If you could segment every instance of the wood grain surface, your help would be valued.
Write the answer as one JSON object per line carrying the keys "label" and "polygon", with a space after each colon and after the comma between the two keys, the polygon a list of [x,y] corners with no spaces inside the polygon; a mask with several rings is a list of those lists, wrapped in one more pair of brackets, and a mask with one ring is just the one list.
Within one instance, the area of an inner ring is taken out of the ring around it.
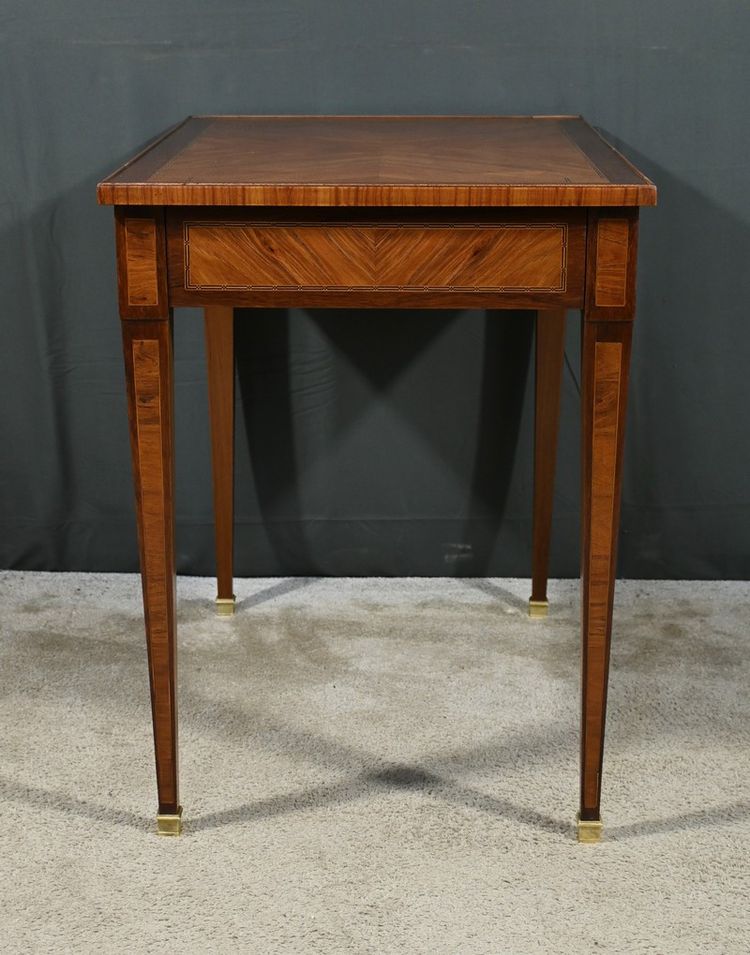
{"label": "wood grain surface", "polygon": [[617,455],[622,343],[594,341],[594,350],[592,440],[593,447],[590,484],[590,528],[586,569],[589,582],[586,603],[588,625],[586,640],[587,703],[583,729],[583,780],[582,803],[588,810],[597,805],[599,785],[599,754],[602,742],[606,681],[603,676],[607,663],[609,629],[608,610],[611,581],[610,577],[615,497],[615,464]]}
{"label": "wood grain surface", "polygon": [[163,210],[146,207],[116,207],[115,212],[115,228],[118,271],[118,293],[121,319],[162,318],[168,308],[168,286],[167,282],[165,222]]}
{"label": "wood grain surface", "polygon": [[247,211],[192,210],[172,209],[167,218],[168,270],[171,302],[176,305],[379,307],[581,307],[583,300],[586,211],[579,210],[505,210],[489,215],[486,210],[451,210],[380,210],[350,210],[345,217],[321,211],[283,210],[262,209],[249,218]]}
{"label": "wood grain surface", "polygon": [[303,289],[312,290],[328,288],[496,291],[566,291],[567,229],[564,224],[515,224],[484,228],[480,226],[448,226],[362,227],[287,225],[256,226],[250,223],[184,223],[185,262],[185,288],[199,290]]}
{"label": "wood grain surface", "polygon": [[608,208],[588,210],[586,249],[587,270],[585,283],[586,317],[588,321],[633,321],[636,297],[636,275],[639,209]]}
{"label": "wood grain surface", "polygon": [[154,219],[129,217],[124,219],[125,245],[128,279],[127,293],[129,305],[158,305],[157,227]]}
{"label": "wood grain surface", "polygon": [[234,310],[227,306],[206,307],[204,316],[211,441],[212,479],[214,510],[217,579],[217,598],[228,599],[233,596],[234,461],[234,408],[235,386],[234,347]]}
{"label": "wood grain surface", "polygon": [[583,521],[582,546],[582,684],[581,787],[581,818],[586,820],[600,819],[601,785],[617,550],[617,541],[628,374],[633,322],[584,322],[582,412],[583,425],[582,448]]}
{"label": "wood grain surface", "polygon": [[573,116],[233,116],[190,117],[98,184],[100,203],[134,205],[421,206],[590,206],[653,205],[656,200],[655,186],[579,117]]}
{"label": "wood grain surface", "polygon": [[627,284],[629,249],[629,221],[623,218],[609,219],[600,217],[597,223],[595,301],[596,306],[625,306],[627,302]]}
{"label": "wood grain surface", "polygon": [[532,584],[531,601],[547,601],[547,590],[554,491],[554,484],[558,437],[562,373],[564,364],[566,313],[564,309],[538,311],[536,318],[535,369],[534,479],[532,536]]}
{"label": "wood grain surface", "polygon": [[174,517],[172,354],[171,319],[161,320],[122,321],[122,327],[141,568],[152,706],[159,812],[173,814],[179,809],[177,738]]}

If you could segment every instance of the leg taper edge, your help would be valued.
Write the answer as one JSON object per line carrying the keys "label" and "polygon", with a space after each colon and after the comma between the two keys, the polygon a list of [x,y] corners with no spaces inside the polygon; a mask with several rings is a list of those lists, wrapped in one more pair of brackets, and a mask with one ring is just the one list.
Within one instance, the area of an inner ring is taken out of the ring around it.
{"label": "leg taper edge", "polygon": [[603,824],[601,820],[580,820],[580,813],[577,817],[577,840],[579,843],[590,844],[598,843],[601,839],[603,828]]}
{"label": "leg taper edge", "polygon": [[177,814],[157,814],[157,834],[164,836],[179,836],[182,832],[182,807],[179,806]]}
{"label": "leg taper edge", "polygon": [[230,598],[216,598],[215,602],[216,606],[216,612],[218,616],[229,616],[234,615],[236,598],[233,594]]}
{"label": "leg taper edge", "polygon": [[544,600],[542,601],[530,599],[529,602],[529,616],[532,618],[542,618],[547,617],[549,608],[549,600]]}

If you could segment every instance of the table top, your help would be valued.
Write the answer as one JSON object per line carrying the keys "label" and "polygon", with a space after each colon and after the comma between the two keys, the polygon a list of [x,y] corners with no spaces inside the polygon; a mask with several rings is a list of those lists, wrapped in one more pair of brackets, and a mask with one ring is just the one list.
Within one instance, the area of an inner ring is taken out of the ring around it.
{"label": "table top", "polygon": [[150,205],[301,206],[618,206],[655,205],[657,187],[578,116],[193,116],[172,129],[97,185],[101,204]]}

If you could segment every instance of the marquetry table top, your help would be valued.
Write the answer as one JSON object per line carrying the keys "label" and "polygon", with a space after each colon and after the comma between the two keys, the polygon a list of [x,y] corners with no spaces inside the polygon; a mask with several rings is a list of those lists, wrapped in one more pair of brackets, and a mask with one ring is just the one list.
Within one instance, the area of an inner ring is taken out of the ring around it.
{"label": "marquetry table top", "polygon": [[655,205],[656,186],[578,116],[197,116],[188,118],[98,184],[99,203],[122,205],[424,206],[622,206]]}

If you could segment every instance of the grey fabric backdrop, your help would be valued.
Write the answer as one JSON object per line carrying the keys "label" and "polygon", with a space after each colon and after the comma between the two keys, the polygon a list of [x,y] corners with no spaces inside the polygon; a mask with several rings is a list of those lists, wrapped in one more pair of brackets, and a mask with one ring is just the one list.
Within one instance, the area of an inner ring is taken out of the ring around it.
{"label": "grey fabric backdrop", "polygon": [[[0,249],[3,335],[0,359],[0,565],[19,568],[133,570],[136,550],[114,275],[112,213],[95,205],[95,182],[136,149],[190,112],[583,113],[658,183],[661,204],[642,215],[639,296],[624,486],[620,573],[633,577],[750,577],[750,445],[747,418],[750,401],[750,9],[745,0],[576,0],[364,2],[113,0],[1,0],[0,5]],[[239,325],[237,569],[240,574],[528,574],[531,478],[531,324],[525,314],[296,311],[243,313]],[[209,574],[213,568],[204,354],[200,313],[176,312],[178,569]],[[553,574],[576,575],[578,568],[578,318],[571,313],[554,530]]]}

